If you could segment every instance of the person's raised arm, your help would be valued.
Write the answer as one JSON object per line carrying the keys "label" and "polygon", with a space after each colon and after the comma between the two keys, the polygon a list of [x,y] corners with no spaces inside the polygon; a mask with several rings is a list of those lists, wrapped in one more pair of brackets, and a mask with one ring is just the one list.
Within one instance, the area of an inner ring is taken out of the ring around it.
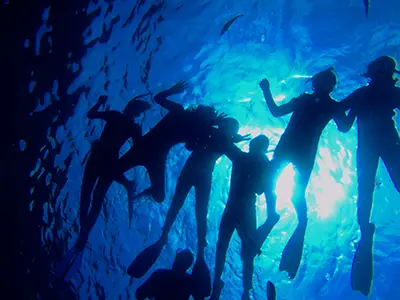
{"label": "person's raised arm", "polygon": [[274,100],[272,94],[270,90],[270,84],[268,80],[267,79],[263,79],[260,83],[260,88],[262,89],[267,106],[274,117],[278,117],[283,116],[289,114],[293,112],[295,108],[295,101],[293,100],[287,103],[280,106],[277,105]]}
{"label": "person's raised arm", "polygon": [[106,115],[106,112],[100,112],[98,111],[100,107],[100,106],[104,105],[108,97],[103,95],[99,97],[98,101],[89,111],[87,115],[88,118],[91,119],[105,119]]}
{"label": "person's raised arm", "polygon": [[184,110],[184,107],[180,104],[172,101],[167,98],[168,97],[175,94],[179,94],[183,92],[186,88],[188,84],[184,81],[180,81],[173,86],[169,89],[162,91],[155,95],[154,100],[155,102],[164,108],[171,112],[178,112]]}

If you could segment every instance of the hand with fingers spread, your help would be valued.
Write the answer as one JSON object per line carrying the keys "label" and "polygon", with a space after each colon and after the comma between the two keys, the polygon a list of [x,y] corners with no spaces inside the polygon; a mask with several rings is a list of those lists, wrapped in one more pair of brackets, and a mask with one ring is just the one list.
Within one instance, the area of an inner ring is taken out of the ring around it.
{"label": "hand with fingers spread", "polygon": [[248,141],[251,140],[251,135],[249,134],[244,135],[236,134],[238,135],[234,136],[233,141],[235,143],[239,143],[244,141]]}
{"label": "hand with fingers spread", "polygon": [[216,125],[217,125],[222,121],[228,117],[229,116],[225,113],[219,113],[217,116],[216,120],[215,121]]}
{"label": "hand with fingers spread", "polygon": [[171,95],[175,94],[179,94],[181,93],[187,88],[188,84],[186,81],[180,81],[177,83],[168,90],[169,94]]}

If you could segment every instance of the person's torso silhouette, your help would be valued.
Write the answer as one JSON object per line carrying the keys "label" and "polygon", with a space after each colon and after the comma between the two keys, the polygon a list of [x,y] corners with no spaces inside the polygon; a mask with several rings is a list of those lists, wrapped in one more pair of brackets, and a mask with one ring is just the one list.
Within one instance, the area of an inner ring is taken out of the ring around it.
{"label": "person's torso silhouette", "polygon": [[275,151],[279,156],[282,152],[286,154],[290,154],[299,153],[300,158],[304,156],[315,156],[318,148],[318,144],[322,133],[327,124],[332,120],[338,110],[339,103],[333,100],[328,94],[320,97],[315,94],[307,94],[305,93],[292,100],[294,108],[293,113],[287,126],[281,138]]}
{"label": "person's torso silhouette", "polygon": [[[91,114],[88,114],[88,117],[92,119],[100,119],[106,121],[103,131],[99,139],[94,142],[93,146],[92,151],[97,151],[112,158],[118,159],[120,149],[126,141],[131,137],[134,143],[141,137],[142,131],[140,126],[124,116],[123,114],[117,111],[105,111],[103,112],[95,112]],[[103,161],[99,166],[100,166],[107,161]]]}
{"label": "person's torso silhouette", "polygon": [[367,143],[371,145],[390,139],[396,138],[398,135],[395,123],[393,119],[395,115],[395,109],[400,106],[400,89],[392,84],[380,85],[371,83],[369,86],[363,87],[355,91],[348,99],[347,104],[352,110],[357,119],[359,142],[362,143]]}

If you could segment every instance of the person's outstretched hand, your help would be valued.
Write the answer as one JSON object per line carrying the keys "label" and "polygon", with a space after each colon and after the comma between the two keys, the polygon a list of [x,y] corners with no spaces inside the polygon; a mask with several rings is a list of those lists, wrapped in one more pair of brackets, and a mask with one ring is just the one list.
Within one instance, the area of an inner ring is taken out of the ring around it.
{"label": "person's outstretched hand", "polygon": [[180,81],[177,83],[168,90],[170,94],[179,94],[181,93],[187,88],[188,84],[188,83],[184,81]]}
{"label": "person's outstretched hand", "polygon": [[249,134],[243,135],[237,134],[237,135],[233,137],[233,142],[235,143],[239,143],[245,141],[251,140],[251,135]]}
{"label": "person's outstretched hand", "polygon": [[216,119],[216,124],[219,124],[219,122],[227,118],[229,116],[225,113],[222,113],[218,114],[218,115]]}
{"label": "person's outstretched hand", "polygon": [[268,80],[268,79],[265,78],[261,80],[259,84],[261,89],[264,91],[268,91],[270,88],[270,84]]}

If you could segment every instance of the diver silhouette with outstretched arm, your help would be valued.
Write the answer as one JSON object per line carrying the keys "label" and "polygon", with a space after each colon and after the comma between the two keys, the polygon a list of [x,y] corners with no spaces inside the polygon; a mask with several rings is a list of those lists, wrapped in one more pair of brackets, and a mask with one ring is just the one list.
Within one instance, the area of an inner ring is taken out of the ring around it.
{"label": "diver silhouette with outstretched arm", "polygon": [[128,170],[134,167],[141,166],[145,167],[149,175],[150,181],[150,187],[135,196],[135,199],[145,196],[149,196],[159,203],[163,202],[165,198],[165,175],[166,163],[168,154],[172,147],[178,144],[197,140],[209,136],[213,126],[219,120],[225,118],[224,114],[219,116],[213,107],[202,105],[186,109],[180,104],[172,101],[168,99],[169,96],[183,93],[187,86],[187,82],[181,81],[172,87],[155,95],[154,101],[162,107],[168,110],[168,113],[125,154],[119,160],[116,170],[116,176],[119,176]]}
{"label": "diver silhouette with outstretched arm", "polygon": [[105,104],[107,96],[100,96],[96,105],[89,110],[87,117],[91,119],[98,119],[106,121],[101,137],[93,143],[92,149],[85,167],[81,191],[80,208],[80,233],[75,247],[68,252],[66,256],[58,265],[56,272],[57,277],[62,277],[67,281],[79,267],[85,245],[101,211],[102,204],[109,188],[114,180],[124,186],[127,191],[128,196],[130,221],[132,217],[132,200],[135,187],[134,181],[130,181],[122,174],[114,178],[113,168],[118,162],[120,149],[126,141],[131,138],[134,144],[142,137],[142,127],[132,119],[138,117],[143,113],[150,108],[150,104],[140,99],[143,95],[139,95],[129,102],[122,113],[113,110],[103,111],[99,111],[100,106]]}
{"label": "diver silhouette with outstretched arm", "polygon": [[340,103],[346,111],[350,108],[348,130],[357,118],[358,141],[357,158],[358,192],[358,221],[361,231],[361,239],[357,249],[353,263],[351,280],[352,288],[367,296],[370,292],[373,275],[373,257],[372,253],[375,225],[370,223],[370,219],[373,201],[373,194],[375,187],[375,181],[379,158],[383,161],[398,192],[400,192],[400,138],[393,118],[395,114],[394,110],[400,108],[400,88],[395,86],[397,80],[393,79],[394,73],[400,74],[400,71],[396,70],[396,61],[388,56],[383,56],[370,63],[364,76],[370,79],[370,83],[366,86],[358,89]]}
{"label": "diver silhouette with outstretched arm", "polygon": [[[243,281],[244,290],[242,299],[251,299],[249,294],[252,287],[252,279],[254,268],[254,259],[257,253],[257,246],[256,242],[257,236],[256,212],[255,208],[256,194],[261,194],[265,192],[265,181],[267,177],[267,173],[271,171],[268,158],[265,155],[269,145],[269,140],[265,135],[260,135],[250,141],[249,153],[243,152],[233,144],[229,148],[225,153],[232,162],[232,173],[228,200],[221,220],[217,244],[214,280],[211,300],[219,300],[224,283],[221,279],[223,272],[227,253],[230,241],[236,229],[242,241]],[[275,213],[270,211],[270,207],[268,207],[268,213]]]}
{"label": "diver silhouette with outstretched arm", "polygon": [[197,300],[194,293],[195,290],[193,276],[186,272],[192,266],[194,258],[192,253],[188,250],[183,250],[178,252],[173,263],[172,269],[159,269],[154,272],[137,290],[135,296],[137,300],[153,299],[156,300],[189,300],[190,296],[194,296],[194,299]]}
{"label": "diver silhouette with outstretched arm", "polygon": [[293,113],[287,126],[274,152],[273,161],[274,169],[278,170],[286,163],[292,163],[296,171],[295,184],[292,201],[296,210],[298,221],[298,225],[294,233],[290,239],[283,252],[280,265],[280,271],[287,271],[290,278],[293,279],[296,275],[300,265],[303,249],[305,235],[308,218],[307,215],[307,206],[305,196],[306,190],[314,164],[320,138],[321,134],[328,123],[333,119],[336,123],[340,131],[344,131],[344,127],[346,123],[346,116],[344,111],[340,109],[339,103],[332,99],[330,95],[334,89],[337,79],[332,67],[319,73],[312,77],[312,84],[314,92],[310,94],[305,93],[285,104],[279,106],[275,103],[270,90],[270,85],[268,80],[264,79],[260,82],[260,86],[263,91],[267,106],[274,117],[280,117],[288,114]]}
{"label": "diver silhouette with outstretched arm", "polygon": [[201,285],[198,288],[198,293],[207,298],[211,292],[211,278],[210,273],[205,262],[204,251],[206,246],[207,220],[208,206],[211,190],[213,172],[216,162],[224,153],[224,144],[229,143],[237,143],[245,140],[249,137],[238,135],[239,125],[238,121],[232,118],[223,118],[218,123],[218,129],[213,127],[209,137],[203,141],[198,140],[190,143],[186,143],[186,148],[192,152],[186,162],[177,181],[176,187],[172,202],[167,214],[160,239],[154,244],[145,249],[135,260],[128,271],[133,275],[144,275],[156,261],[167,242],[170,230],[192,187],[195,189],[196,196],[195,209],[197,224],[198,246],[197,259],[192,274]]}

